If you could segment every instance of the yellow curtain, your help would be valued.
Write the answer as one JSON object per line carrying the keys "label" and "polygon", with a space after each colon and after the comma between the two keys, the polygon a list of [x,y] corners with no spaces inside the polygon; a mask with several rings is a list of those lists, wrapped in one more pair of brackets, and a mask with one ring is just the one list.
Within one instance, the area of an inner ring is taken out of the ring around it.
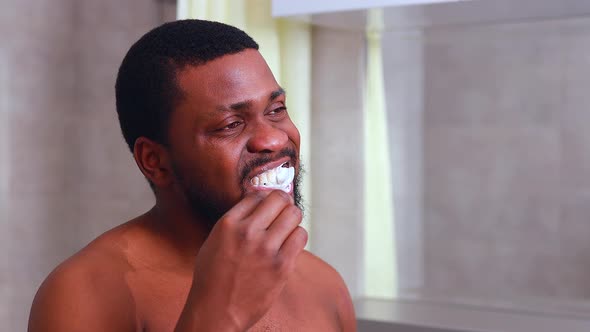
{"label": "yellow curtain", "polygon": [[[301,189],[305,202],[311,202],[310,141],[310,120],[311,54],[311,29],[307,23],[302,23],[281,19],[274,19],[271,15],[271,5],[270,0],[177,0],[177,19],[183,19],[192,18],[203,19],[221,22],[235,26],[245,31],[255,39],[260,46],[260,52],[268,63],[276,79],[287,92],[287,101],[291,117],[301,133],[301,159],[307,166]],[[311,243],[312,229],[309,205],[307,207],[303,224],[310,235],[309,248]]]}
{"label": "yellow curtain", "polygon": [[375,298],[392,298],[397,296],[397,259],[395,249],[395,235],[391,169],[389,151],[383,69],[381,47],[381,33],[383,29],[383,12],[379,9],[368,10],[366,35],[367,45],[366,81],[366,94],[364,104],[364,185],[364,265],[364,296]]}

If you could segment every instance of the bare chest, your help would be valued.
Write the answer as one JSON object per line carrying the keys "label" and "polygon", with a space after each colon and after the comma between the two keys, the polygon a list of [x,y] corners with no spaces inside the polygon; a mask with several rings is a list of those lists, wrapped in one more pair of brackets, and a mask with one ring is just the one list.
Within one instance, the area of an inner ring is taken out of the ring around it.
{"label": "bare chest", "polygon": [[302,297],[294,299],[279,299],[275,304],[263,318],[248,331],[251,332],[290,332],[325,331],[327,332],[340,331],[337,314],[321,303],[324,301],[313,301],[313,298],[308,298]]}
{"label": "bare chest", "polygon": [[[327,332],[340,331],[337,314],[330,304],[330,300],[317,295],[317,292],[294,285],[287,287],[281,296],[261,320],[252,327],[248,332],[276,332],[287,331],[292,332],[323,331]],[[139,325],[137,330],[148,332],[172,332],[181,313],[190,288],[190,280],[174,279],[169,279],[165,281],[160,278],[143,279],[147,284],[141,290],[135,292],[136,296],[137,312]],[[159,285],[152,283],[160,281]]]}

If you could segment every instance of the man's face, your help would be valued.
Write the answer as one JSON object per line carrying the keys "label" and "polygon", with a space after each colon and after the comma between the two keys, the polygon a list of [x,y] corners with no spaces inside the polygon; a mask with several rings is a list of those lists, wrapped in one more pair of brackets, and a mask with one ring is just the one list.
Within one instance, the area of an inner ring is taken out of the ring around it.
{"label": "man's face", "polygon": [[[284,92],[277,83],[262,56],[255,50],[245,50],[237,54],[227,55],[200,66],[187,66],[177,76],[178,84],[184,93],[184,98],[172,115],[169,129],[170,149],[179,194],[187,200],[194,213],[212,223],[241,199],[246,193],[256,191],[268,193],[275,187],[288,192],[298,201],[299,150],[300,138],[299,133],[287,114]],[[288,177],[294,169],[295,181],[279,180]],[[277,176],[278,180],[270,180],[271,176]]]}

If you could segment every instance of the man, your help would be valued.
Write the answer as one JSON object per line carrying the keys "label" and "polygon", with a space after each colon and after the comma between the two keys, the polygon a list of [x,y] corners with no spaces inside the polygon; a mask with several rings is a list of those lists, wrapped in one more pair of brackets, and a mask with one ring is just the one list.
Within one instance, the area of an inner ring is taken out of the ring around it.
{"label": "man", "polygon": [[304,250],[308,235],[299,225],[302,215],[299,205],[298,179],[300,174],[299,135],[287,112],[285,93],[277,83],[253,40],[241,30],[219,23],[195,20],[171,22],[152,30],[131,47],[120,68],[116,85],[117,110],[123,134],[139,167],[155,192],[156,204],[150,211],[102,235],[54,270],[40,287],[33,304],[29,324],[29,332],[53,331],[356,331],[356,324],[350,296],[339,274],[327,264]]}

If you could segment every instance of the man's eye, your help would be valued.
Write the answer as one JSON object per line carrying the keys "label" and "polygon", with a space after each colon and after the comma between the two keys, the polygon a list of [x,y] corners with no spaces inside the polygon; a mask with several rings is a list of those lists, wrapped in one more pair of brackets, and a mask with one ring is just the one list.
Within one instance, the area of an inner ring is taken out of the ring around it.
{"label": "man's eye", "polygon": [[234,129],[241,125],[242,122],[239,121],[235,121],[220,129],[221,130],[229,130]]}
{"label": "man's eye", "polygon": [[268,113],[271,115],[277,115],[283,113],[287,110],[287,108],[283,106],[284,107],[280,107],[273,110]]}

